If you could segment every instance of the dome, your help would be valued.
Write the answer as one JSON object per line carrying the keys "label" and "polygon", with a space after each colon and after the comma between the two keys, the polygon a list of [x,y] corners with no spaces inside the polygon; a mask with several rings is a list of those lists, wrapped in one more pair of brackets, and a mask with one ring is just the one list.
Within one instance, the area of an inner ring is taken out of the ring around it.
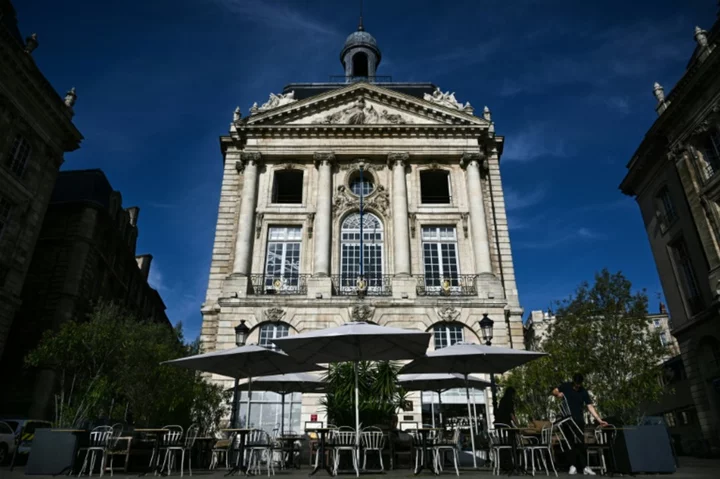
{"label": "dome", "polygon": [[379,63],[381,55],[380,50],[378,47],[376,39],[369,33],[363,30],[358,30],[349,35],[346,40],[340,56],[341,60],[343,59],[348,51],[352,49],[365,47],[373,51],[376,55]]}

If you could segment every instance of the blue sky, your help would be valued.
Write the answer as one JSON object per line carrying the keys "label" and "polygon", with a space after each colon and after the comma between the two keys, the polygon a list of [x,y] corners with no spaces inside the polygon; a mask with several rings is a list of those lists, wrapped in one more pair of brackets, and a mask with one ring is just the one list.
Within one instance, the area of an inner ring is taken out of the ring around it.
{"label": "blue sky", "polygon": [[[585,2],[552,0],[385,1],[365,0],[365,26],[377,39],[384,56],[377,74],[392,75],[395,81],[429,81],[455,93],[458,100],[492,108],[497,132],[507,138],[502,168],[521,304],[527,309],[545,309],[554,300],[561,299],[603,267],[624,272],[637,288],[647,288],[653,310],[661,289],[637,205],[618,191],[626,164],[656,116],[651,85],[657,80],[669,91],[682,74],[694,47],[693,31],[696,24],[709,29],[716,16],[716,2],[710,0]],[[63,169],[103,168],[115,189],[122,192],[124,206],[141,206],[138,252],[154,254],[151,283],[161,291],[172,322],[183,321],[188,338],[198,335],[217,212],[222,161],[217,138],[226,133],[236,105],[246,113],[252,102],[262,102],[289,82],[324,81],[343,72],[338,57],[345,37],[357,27],[357,1],[319,0],[65,0],[14,0],[22,33],[38,32],[40,44],[33,57],[46,76],[61,94],[74,85],[78,93],[75,122],[85,137],[81,150],[68,155]]]}

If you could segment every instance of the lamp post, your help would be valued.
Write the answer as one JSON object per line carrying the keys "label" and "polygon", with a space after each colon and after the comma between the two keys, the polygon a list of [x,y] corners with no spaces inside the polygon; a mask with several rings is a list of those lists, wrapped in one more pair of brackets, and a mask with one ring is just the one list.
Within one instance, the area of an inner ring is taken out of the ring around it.
{"label": "lamp post", "polygon": [[[488,347],[492,345],[494,321],[485,313],[479,323],[483,340]],[[490,374],[491,381],[491,387],[493,411],[493,415],[497,409],[497,390],[494,372]]]}
{"label": "lamp post", "polygon": [[[237,347],[245,346],[250,330],[245,324],[245,320],[241,320],[239,325],[235,327],[235,343]],[[238,391],[239,379],[235,378],[233,393],[233,398],[231,418],[231,427],[235,428],[239,426],[237,425],[238,407]]]}

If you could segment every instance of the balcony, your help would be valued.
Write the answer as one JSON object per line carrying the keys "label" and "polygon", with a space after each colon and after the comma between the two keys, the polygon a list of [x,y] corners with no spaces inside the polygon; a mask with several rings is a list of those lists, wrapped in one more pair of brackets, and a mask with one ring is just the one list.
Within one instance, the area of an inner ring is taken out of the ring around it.
{"label": "balcony", "polygon": [[453,297],[464,296],[477,296],[476,275],[455,275],[446,277],[436,276],[417,276],[417,296],[449,296]]}
{"label": "balcony", "polygon": [[338,296],[356,296],[360,297],[369,296],[390,296],[392,293],[392,276],[388,275],[382,275],[368,276],[361,278],[357,276],[345,275],[331,275],[332,290],[332,294]]}
{"label": "balcony", "polygon": [[289,275],[260,275],[256,274],[251,276],[250,290],[249,294],[254,295],[307,295],[307,279],[310,275],[303,274]]}
{"label": "balcony", "polygon": [[352,83],[356,82],[383,83],[388,83],[392,82],[392,76],[385,75],[381,76],[343,76],[338,75],[336,76],[330,76],[330,82],[339,82]]}

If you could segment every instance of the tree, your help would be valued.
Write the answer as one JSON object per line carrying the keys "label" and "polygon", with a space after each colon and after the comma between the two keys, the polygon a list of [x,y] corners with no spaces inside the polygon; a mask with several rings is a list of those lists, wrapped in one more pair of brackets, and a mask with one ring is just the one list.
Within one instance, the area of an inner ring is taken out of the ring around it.
{"label": "tree", "polygon": [[606,269],[595,275],[595,282],[592,287],[586,282],[581,284],[573,295],[558,304],[555,321],[549,326],[547,337],[538,348],[550,354],[549,358],[534,362],[514,371],[503,380],[503,386],[514,385],[520,398],[519,413],[536,418],[547,418],[553,406],[550,391],[562,381],[569,380],[576,371],[584,374],[586,386],[593,396],[600,412],[604,417],[617,418],[626,423],[635,422],[642,414],[644,405],[657,400],[662,392],[660,364],[668,352],[659,339],[659,332],[650,330],[647,315],[648,300],[644,291],[633,293],[631,283],[620,272],[613,274]]}
{"label": "tree", "polygon": [[181,324],[172,330],[165,325],[143,321],[116,304],[103,302],[96,306],[87,321],[65,323],[56,331],[47,331],[38,346],[25,358],[28,366],[53,370],[58,378],[57,393],[55,397],[55,424],[62,427],[80,426],[97,418],[155,426],[169,423],[187,425],[193,422],[202,423],[207,429],[218,422],[223,413],[224,395],[220,387],[206,382],[199,373],[163,365],[162,362],[191,354],[198,349],[198,344],[184,345]]}
{"label": "tree", "polygon": [[[361,361],[358,366],[359,414],[361,425],[367,426],[374,425],[390,426],[397,409],[402,408],[406,402],[406,392],[396,384],[399,368],[396,364],[386,361],[373,362]],[[354,397],[355,379],[353,363],[341,363],[331,364],[324,379],[327,390],[327,394],[322,403],[326,410],[329,422],[338,426],[348,426],[355,427],[355,402]]]}

